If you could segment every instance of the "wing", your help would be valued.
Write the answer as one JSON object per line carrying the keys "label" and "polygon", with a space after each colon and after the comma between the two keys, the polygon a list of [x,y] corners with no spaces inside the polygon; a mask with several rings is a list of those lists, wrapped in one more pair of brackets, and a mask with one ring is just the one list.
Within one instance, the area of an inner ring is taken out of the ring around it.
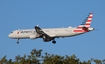
{"label": "wing", "polygon": [[37,34],[45,34],[39,26],[35,26],[35,31],[36,29]]}
{"label": "wing", "polygon": [[35,26],[36,33],[42,36],[43,38],[43,36],[51,38],[49,37],[55,37],[55,35],[51,34],[46,34],[39,26]]}

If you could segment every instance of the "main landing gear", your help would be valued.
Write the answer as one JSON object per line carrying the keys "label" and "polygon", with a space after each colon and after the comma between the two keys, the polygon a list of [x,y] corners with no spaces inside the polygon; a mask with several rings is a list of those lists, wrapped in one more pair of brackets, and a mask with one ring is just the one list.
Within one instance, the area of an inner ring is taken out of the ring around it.
{"label": "main landing gear", "polygon": [[51,42],[54,44],[56,44],[56,41],[54,40]]}
{"label": "main landing gear", "polygon": [[18,38],[16,43],[19,44],[19,38]]}
{"label": "main landing gear", "polygon": [[56,44],[55,38],[53,38],[52,41],[53,44]]}

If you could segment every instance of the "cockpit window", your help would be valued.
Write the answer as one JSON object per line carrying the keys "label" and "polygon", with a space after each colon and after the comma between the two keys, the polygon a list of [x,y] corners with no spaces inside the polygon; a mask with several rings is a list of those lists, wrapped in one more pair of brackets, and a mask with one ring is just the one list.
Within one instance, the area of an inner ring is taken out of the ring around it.
{"label": "cockpit window", "polygon": [[12,31],[11,33],[13,33]]}

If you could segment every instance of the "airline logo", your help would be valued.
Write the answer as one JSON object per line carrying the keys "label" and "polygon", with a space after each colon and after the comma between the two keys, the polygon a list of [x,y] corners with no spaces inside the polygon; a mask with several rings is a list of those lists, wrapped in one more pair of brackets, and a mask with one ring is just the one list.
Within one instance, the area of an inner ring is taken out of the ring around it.
{"label": "airline logo", "polygon": [[21,31],[21,33],[32,33],[34,31]]}

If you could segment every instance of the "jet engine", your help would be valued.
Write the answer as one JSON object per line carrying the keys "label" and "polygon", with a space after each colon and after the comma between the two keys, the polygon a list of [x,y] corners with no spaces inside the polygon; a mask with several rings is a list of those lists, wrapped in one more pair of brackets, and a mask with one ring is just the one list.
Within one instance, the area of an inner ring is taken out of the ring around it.
{"label": "jet engine", "polygon": [[36,39],[37,38],[36,35],[30,35],[30,39]]}

